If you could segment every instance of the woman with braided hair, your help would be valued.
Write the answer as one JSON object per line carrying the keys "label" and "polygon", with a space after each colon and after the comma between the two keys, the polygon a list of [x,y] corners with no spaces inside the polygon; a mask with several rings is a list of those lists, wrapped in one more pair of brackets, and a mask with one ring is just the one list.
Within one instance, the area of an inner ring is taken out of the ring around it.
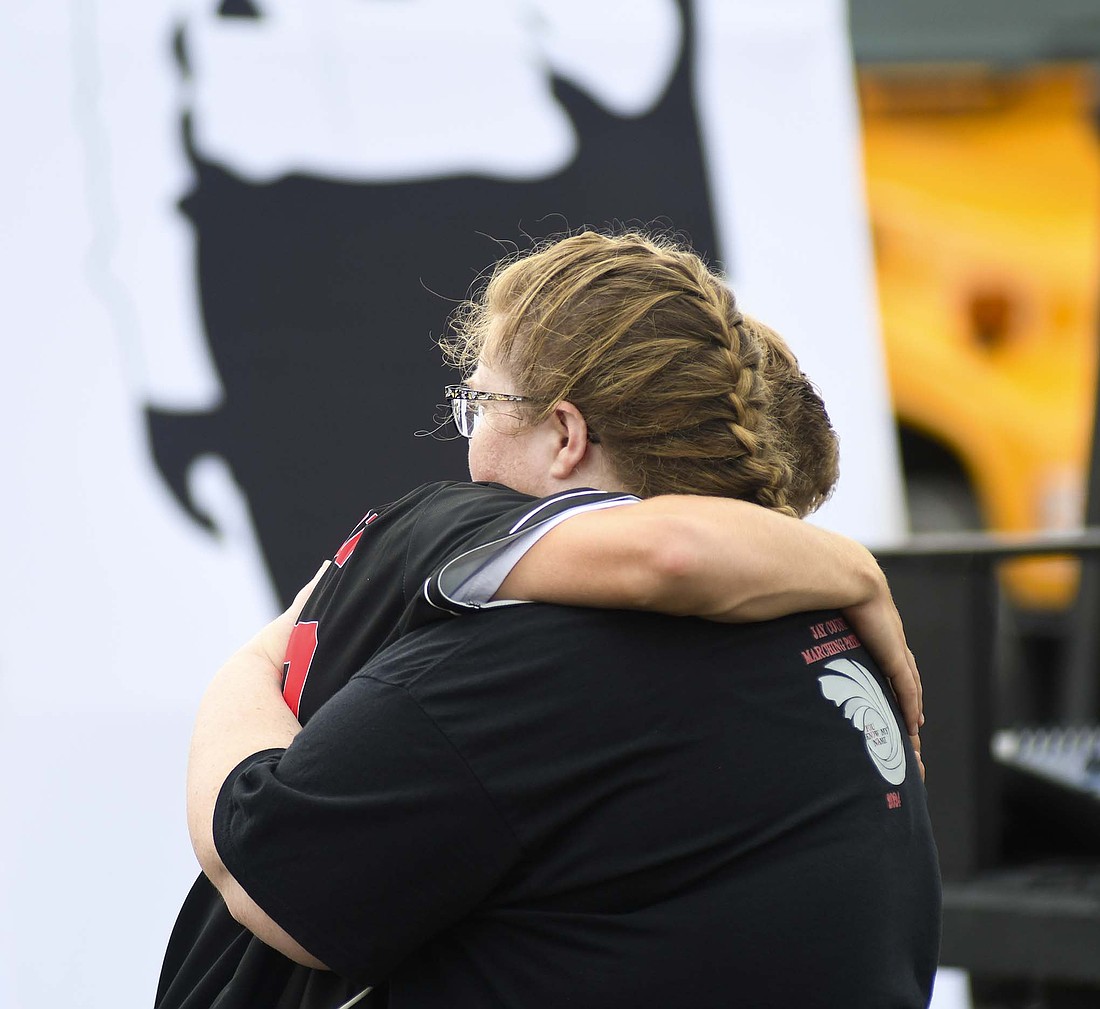
{"label": "woman with braided hair", "polygon": [[[663,494],[700,494],[748,500],[788,515],[803,517],[824,502],[837,479],[837,443],[823,404],[782,339],[769,328],[742,315],[729,288],[696,255],[671,243],[637,233],[609,236],[589,231],[548,244],[535,252],[498,265],[481,298],[466,305],[455,318],[455,335],[444,345],[448,357],[461,371],[474,374],[473,388],[498,380],[523,392],[524,408],[510,402],[492,409],[492,414],[510,413],[523,430],[547,421],[563,400],[576,406],[608,466],[608,479],[645,498]],[[471,441],[471,476],[486,480],[475,454],[475,441]]]}
{"label": "woman with braided hair", "polygon": [[[470,485],[433,485],[361,524],[297,603],[227,664],[204,698],[192,744],[188,816],[199,861],[239,922],[289,959],[260,944],[220,958],[200,979],[220,1005],[337,1006],[367,997],[389,1007],[724,1005],[836,1007],[926,1006],[938,949],[939,882],[919,763],[902,726],[917,730],[919,697],[914,689],[903,721],[884,677],[856,633],[882,641],[881,619],[828,609],[829,547],[805,550],[803,578],[748,578],[778,588],[737,596],[728,556],[733,506],[764,511],[781,535],[825,500],[837,476],[837,443],[820,398],[777,333],[741,313],[727,287],[692,253],[660,238],[581,232],[499,265],[479,298],[461,309],[445,351],[468,379],[447,389],[458,431],[469,439]],[[531,495],[437,567],[415,545],[444,513],[468,522],[467,500],[510,489]],[[382,621],[371,596],[390,583],[407,587]],[[574,501],[587,511],[558,525]],[[651,546],[672,544],[659,564]],[[274,678],[285,654],[283,692]],[[525,599],[566,605],[507,605]]]}

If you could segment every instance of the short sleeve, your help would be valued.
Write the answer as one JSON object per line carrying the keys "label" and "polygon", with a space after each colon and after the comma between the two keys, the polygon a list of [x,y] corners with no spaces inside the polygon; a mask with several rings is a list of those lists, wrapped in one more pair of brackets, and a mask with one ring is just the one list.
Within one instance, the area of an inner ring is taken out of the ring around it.
{"label": "short sleeve", "polygon": [[[519,561],[545,534],[569,518],[585,513],[639,502],[638,497],[628,494],[582,489],[562,493],[539,501],[533,501],[522,509],[514,509],[504,517],[504,522],[487,526],[479,535],[436,567],[424,583],[423,598],[430,606],[454,614],[488,605],[504,580]],[[516,601],[504,600],[500,606]]]}
{"label": "short sleeve", "polygon": [[[439,482],[418,487],[400,500],[367,513],[346,538],[302,610],[287,656],[284,695],[289,706],[303,724],[375,654],[413,626],[409,613],[411,601],[419,597],[421,585],[435,567],[464,549],[472,539],[514,509],[528,510],[535,499],[504,488],[460,482]],[[449,615],[437,610],[431,619]]]}
{"label": "short sleeve", "polygon": [[224,782],[214,812],[214,838],[222,862],[257,904],[304,947],[338,973],[366,985],[378,982],[432,935],[463,917],[489,893],[520,856],[519,844],[475,776],[439,729],[405,690],[360,673],[311,720],[286,751],[266,751],[244,760]]}

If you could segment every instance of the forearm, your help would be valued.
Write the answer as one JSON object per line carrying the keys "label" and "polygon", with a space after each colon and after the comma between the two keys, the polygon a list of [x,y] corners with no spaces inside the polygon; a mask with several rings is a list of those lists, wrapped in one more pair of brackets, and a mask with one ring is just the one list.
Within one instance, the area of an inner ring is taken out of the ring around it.
{"label": "forearm", "polygon": [[575,516],[551,531],[521,560],[497,593],[497,598],[519,598],[564,604],[643,609],[729,621],[756,621],[804,610],[855,605],[873,599],[882,576],[871,554],[854,541],[743,501],[719,498],[666,496],[650,499],[631,506]]}
{"label": "forearm", "polygon": [[191,743],[187,785],[188,824],[192,843],[201,868],[221,894],[234,918],[265,942],[300,964],[323,970],[325,966],[305,950],[250,898],[223,864],[215,846],[212,829],[214,808],[219,792],[230,773],[243,759],[261,750],[287,747],[301,728],[283,701],[280,688],[281,667],[277,667],[255,638],[220,669],[201,702]]}
{"label": "forearm", "polygon": [[851,539],[743,501],[708,497],[664,496],[617,508],[574,516],[549,532],[527,553],[504,582],[496,597],[595,607],[639,609],[732,622],[763,620],[814,609],[842,609],[892,684],[912,734],[923,720],[920,679],[885,578],[870,552]]}
{"label": "forearm", "polygon": [[653,505],[653,562],[659,574],[655,595],[644,608],[734,622],[766,620],[796,612],[856,605],[873,600],[884,579],[871,553],[853,540],[746,502],[726,499],[669,497],[641,503]]}
{"label": "forearm", "polygon": [[224,871],[213,844],[212,819],[218,794],[229,773],[245,758],[264,749],[287,747],[302,727],[283,700],[281,686],[283,663],[291,632],[305,602],[328,565],[327,561],[284,612],[264,627],[219,669],[201,701],[191,741],[187,777],[187,817],[191,839],[202,868],[212,878]]}
{"label": "forearm", "polygon": [[213,812],[221,787],[232,770],[245,758],[264,749],[288,746],[301,727],[282,699],[279,680],[281,672],[250,642],[231,657],[221,668],[209,686],[200,705],[191,741],[187,781],[187,811],[189,832],[201,867],[216,884],[224,871],[214,845],[212,829]]}

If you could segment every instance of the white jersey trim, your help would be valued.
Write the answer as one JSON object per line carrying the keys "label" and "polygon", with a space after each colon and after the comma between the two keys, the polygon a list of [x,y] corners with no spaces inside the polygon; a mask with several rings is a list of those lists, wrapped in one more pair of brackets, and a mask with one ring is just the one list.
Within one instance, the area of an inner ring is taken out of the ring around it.
{"label": "white jersey trim", "polygon": [[[590,497],[594,495],[601,495],[606,492],[587,489],[570,492],[565,492],[543,501],[517,521],[510,530],[510,534],[514,534],[540,512],[548,508],[556,506],[567,500],[580,497]],[[623,503],[634,503],[640,499],[632,495],[625,495],[621,498],[617,498],[597,503],[604,505],[615,505]],[[567,514],[576,514],[571,511]]]}
{"label": "white jersey trim", "polygon": [[492,600],[495,594],[507,576],[528,550],[557,525],[576,515],[639,502],[639,498],[629,495],[577,505],[540,521],[531,528],[521,531],[539,512],[568,498],[592,495],[590,491],[579,491],[544,502],[521,518],[506,536],[466,551],[445,564],[436,578],[436,590],[450,606],[442,606],[433,599],[429,589],[432,579],[426,579],[423,588],[424,597],[432,606],[454,613],[464,610],[521,604],[529,600]]}

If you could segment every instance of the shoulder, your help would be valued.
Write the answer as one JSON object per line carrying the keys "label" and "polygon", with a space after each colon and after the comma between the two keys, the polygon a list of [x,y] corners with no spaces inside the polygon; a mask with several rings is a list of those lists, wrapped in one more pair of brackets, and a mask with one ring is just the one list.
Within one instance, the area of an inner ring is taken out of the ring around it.
{"label": "shoulder", "polygon": [[420,485],[399,499],[378,509],[379,518],[414,517],[419,524],[450,521],[461,522],[507,519],[507,532],[518,532],[558,517],[583,511],[637,502],[637,497],[627,493],[584,488],[568,490],[540,499],[497,483],[458,481],[436,481]]}

